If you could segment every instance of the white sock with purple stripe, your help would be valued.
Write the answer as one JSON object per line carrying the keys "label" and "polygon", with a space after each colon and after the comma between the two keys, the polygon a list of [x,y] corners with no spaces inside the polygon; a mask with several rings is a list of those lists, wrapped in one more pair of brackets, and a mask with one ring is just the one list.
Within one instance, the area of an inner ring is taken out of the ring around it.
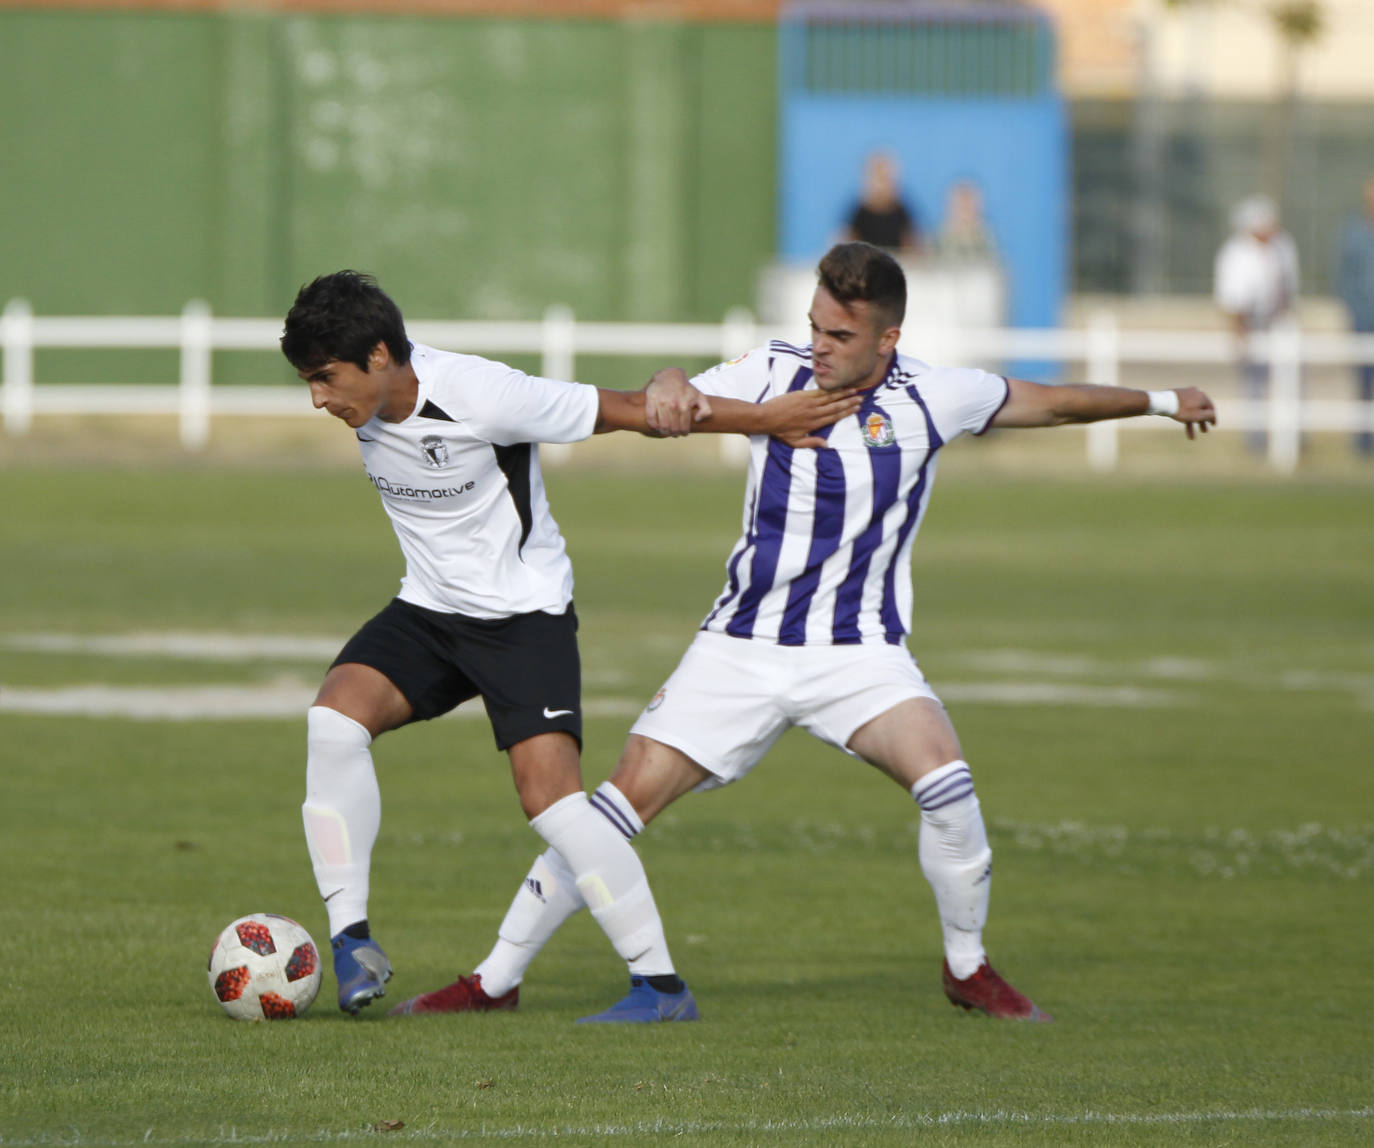
{"label": "white sock with purple stripe", "polygon": [[644,824],[630,803],[613,783],[607,781],[598,786],[589,799],[591,805],[607,819],[627,840],[631,840],[644,829]]}
{"label": "white sock with purple stripe", "polygon": [[922,811],[918,851],[921,868],[934,893],[943,933],[946,959],[955,978],[964,979],[972,975],[986,958],[980,937],[988,912],[991,866],[991,854],[969,766],[962,759],[950,762],[923,776],[910,790]]}

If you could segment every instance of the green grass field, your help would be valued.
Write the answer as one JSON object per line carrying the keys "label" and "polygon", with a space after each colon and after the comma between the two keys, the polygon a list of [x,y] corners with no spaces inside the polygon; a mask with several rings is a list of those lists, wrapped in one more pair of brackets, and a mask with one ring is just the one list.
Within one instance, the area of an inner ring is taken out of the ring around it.
{"label": "green grass field", "polygon": [[[960,455],[939,486],[916,553],[916,653],[951,709],[977,780],[997,865],[987,942],[994,962],[1058,1019],[1054,1026],[1003,1025],[953,1010],[939,993],[940,932],[915,860],[915,805],[875,772],[793,732],[743,785],[680,802],[639,840],[679,964],[702,1004],[700,1024],[611,1031],[572,1025],[623,992],[623,966],[585,915],[567,927],[530,971],[517,1014],[390,1020],[381,1008],[354,1020],[334,1009],[332,979],[301,1022],[247,1025],[226,1020],[204,982],[205,955],[222,925],[251,910],[284,912],[326,935],[299,828],[305,730],[291,699],[309,695],[329,658],[322,653],[395,592],[400,560],[374,492],[355,469],[0,467],[0,690],[3,1019],[0,1023],[0,1145],[71,1145],[502,1141],[580,1144],[1349,1144],[1374,1142],[1374,1016],[1369,987],[1374,927],[1374,492],[1369,485],[977,478]],[[611,475],[574,469],[550,477],[551,495],[577,565],[586,684],[588,785],[607,773],[634,713],[672,667],[717,590],[738,522],[738,479],[695,474]],[[445,983],[484,957],[509,898],[537,848],[484,722],[457,718],[389,734],[376,748],[386,810],[373,873],[373,926],[398,967],[389,1001]],[[222,697],[283,700],[290,717],[188,718]],[[240,646],[166,645],[168,634],[236,636]]]}

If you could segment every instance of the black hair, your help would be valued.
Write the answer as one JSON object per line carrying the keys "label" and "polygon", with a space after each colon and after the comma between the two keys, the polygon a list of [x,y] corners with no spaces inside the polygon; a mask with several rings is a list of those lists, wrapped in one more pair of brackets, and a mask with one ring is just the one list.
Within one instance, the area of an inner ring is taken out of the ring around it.
{"label": "black hair", "polygon": [[400,310],[371,275],[348,269],[319,277],[301,288],[286,318],[280,342],[283,354],[297,370],[310,371],[330,361],[350,362],[368,371],[368,357],[379,342],[386,345],[395,364],[409,363],[411,349]]}
{"label": "black hair", "polygon": [[836,245],[822,258],[818,270],[819,283],[836,301],[846,306],[856,302],[870,302],[881,326],[900,326],[904,317],[906,302],[906,281],[901,267],[890,254],[875,246],[861,242],[849,242]]}

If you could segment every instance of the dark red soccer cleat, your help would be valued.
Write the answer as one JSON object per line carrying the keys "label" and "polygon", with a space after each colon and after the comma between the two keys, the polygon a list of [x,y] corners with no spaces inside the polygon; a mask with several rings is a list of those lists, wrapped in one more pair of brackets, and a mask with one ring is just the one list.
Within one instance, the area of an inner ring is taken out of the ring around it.
{"label": "dark red soccer cleat", "polygon": [[942,977],[944,993],[951,1003],[966,1010],[978,1010],[994,1018],[1043,1022],[1053,1022],[1053,1017],[1039,1008],[1033,1002],[1010,985],[984,961],[971,977],[961,980],[954,977],[947,962],[943,964]]}
{"label": "dark red soccer cleat", "polygon": [[432,1013],[453,1013],[475,1011],[513,1010],[517,1007],[519,990],[518,985],[499,997],[490,997],[482,988],[480,974],[462,976],[455,982],[443,988],[411,998],[389,1010],[389,1015],[410,1015]]}

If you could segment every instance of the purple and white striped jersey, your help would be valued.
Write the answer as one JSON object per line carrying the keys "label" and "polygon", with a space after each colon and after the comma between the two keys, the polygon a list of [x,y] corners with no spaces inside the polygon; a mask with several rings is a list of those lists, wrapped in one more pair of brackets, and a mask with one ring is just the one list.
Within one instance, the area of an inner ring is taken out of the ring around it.
{"label": "purple and white striped jersey", "polygon": [[[884,381],[867,394],[858,413],[820,432],[831,450],[795,450],[767,436],[752,436],[742,535],[727,561],[727,581],[702,629],[784,645],[899,644],[910,629],[912,605],[910,552],[931,493],[939,448],[964,432],[982,434],[1008,398],[1006,379],[977,369],[935,367],[897,354]],[[756,402],[791,391],[814,388],[810,350],[775,341],[691,380],[702,393]]]}

